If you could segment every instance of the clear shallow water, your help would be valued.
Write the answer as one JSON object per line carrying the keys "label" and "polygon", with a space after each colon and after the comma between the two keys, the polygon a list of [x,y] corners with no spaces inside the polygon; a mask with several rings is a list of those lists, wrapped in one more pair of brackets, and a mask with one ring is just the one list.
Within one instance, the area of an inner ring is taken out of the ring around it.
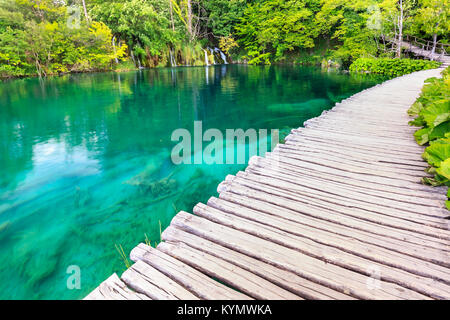
{"label": "clear shallow water", "polygon": [[[41,82],[37,79],[25,79],[0,83],[0,262],[0,299],[71,299],[82,298],[113,272],[121,273],[125,268],[115,248],[115,244],[122,245],[126,254],[146,237],[153,242],[159,240],[159,223],[165,228],[179,210],[191,211],[194,205],[216,195],[216,187],[226,176],[243,169],[245,165],[173,165],[169,154],[176,143],[171,141],[172,130],[184,127],[192,132],[194,120],[203,121],[203,128],[234,129],[279,129],[286,132],[331,107],[337,102],[361,90],[379,83],[382,79],[323,72],[316,69],[287,66],[256,67],[228,65],[195,68],[157,69],[135,72],[73,75],[47,79]],[[81,268],[81,290],[67,290],[67,268],[72,264]]]}

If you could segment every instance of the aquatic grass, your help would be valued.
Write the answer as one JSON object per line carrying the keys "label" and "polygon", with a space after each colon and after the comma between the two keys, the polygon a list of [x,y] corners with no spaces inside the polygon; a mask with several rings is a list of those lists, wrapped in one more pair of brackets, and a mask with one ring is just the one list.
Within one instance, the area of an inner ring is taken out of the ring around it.
{"label": "aquatic grass", "polygon": [[120,258],[124,264],[126,268],[126,269],[130,268],[131,264],[128,259],[127,256],[124,251],[122,246],[120,245],[115,244],[115,247],[117,251],[119,254]]}

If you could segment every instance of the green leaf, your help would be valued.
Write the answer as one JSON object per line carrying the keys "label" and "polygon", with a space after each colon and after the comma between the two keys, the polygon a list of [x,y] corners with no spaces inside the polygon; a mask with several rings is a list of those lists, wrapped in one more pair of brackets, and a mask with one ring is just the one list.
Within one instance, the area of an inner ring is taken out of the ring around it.
{"label": "green leaf", "polygon": [[419,113],[423,108],[423,106],[421,102],[417,101],[409,108],[408,112],[407,110],[408,115],[413,116],[418,115]]}
{"label": "green leaf", "polygon": [[433,140],[441,138],[444,138],[446,133],[448,133],[450,130],[450,121],[449,121],[442,123],[432,129],[429,134],[429,137],[428,137],[430,141]]}
{"label": "green leaf", "polygon": [[450,101],[444,101],[440,100],[442,101],[435,102],[429,105],[422,109],[419,113],[423,118],[429,127],[435,127],[446,121],[450,120]]}
{"label": "green leaf", "polygon": [[432,128],[424,128],[417,130],[414,134],[414,136],[416,140],[419,145],[423,145],[430,141],[429,140],[429,135],[432,130]]}
{"label": "green leaf", "polygon": [[450,180],[450,158],[445,159],[447,160],[441,162],[440,165],[440,167],[436,169],[436,173]]}
{"label": "green leaf", "polygon": [[450,158],[450,144],[448,143],[434,143],[425,149],[425,150],[423,157],[429,164],[437,168],[441,167],[441,163],[449,158]]}

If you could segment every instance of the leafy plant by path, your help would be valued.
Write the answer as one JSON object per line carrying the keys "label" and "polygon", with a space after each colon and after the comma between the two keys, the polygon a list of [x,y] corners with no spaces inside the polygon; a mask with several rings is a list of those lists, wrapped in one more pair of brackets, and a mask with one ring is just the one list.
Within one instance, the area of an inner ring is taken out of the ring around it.
{"label": "leafy plant by path", "polygon": [[[410,125],[419,126],[423,127],[413,134],[418,144],[423,145],[429,144],[422,156],[427,161],[430,166],[426,171],[434,175],[434,178],[426,177],[422,178],[424,183],[434,186],[450,186],[450,67],[442,72],[443,77],[439,79],[435,78],[428,79],[426,84],[423,89],[421,95],[411,107],[408,111],[409,116],[417,116],[414,120],[410,121]],[[450,201],[446,200],[447,209],[450,209]],[[448,191],[446,196],[449,197]]]}
{"label": "leafy plant by path", "polygon": [[366,73],[372,73],[379,74],[396,77],[417,71],[436,68],[442,64],[440,62],[424,60],[400,59],[378,58],[380,59],[372,58],[359,58],[354,61],[351,65],[349,69],[351,72]]}

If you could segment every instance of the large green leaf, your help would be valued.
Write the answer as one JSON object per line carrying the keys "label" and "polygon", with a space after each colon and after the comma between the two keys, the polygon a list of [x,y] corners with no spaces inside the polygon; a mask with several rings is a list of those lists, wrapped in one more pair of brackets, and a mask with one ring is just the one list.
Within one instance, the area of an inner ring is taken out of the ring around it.
{"label": "large green leaf", "polygon": [[436,173],[446,178],[446,179],[450,179],[450,158],[445,159],[447,160],[441,162],[440,165],[440,167],[436,169]]}
{"label": "large green leaf", "polygon": [[442,123],[437,126],[433,128],[429,134],[429,141],[441,138],[444,138],[446,133],[448,133],[450,130],[450,121],[445,121],[447,122]]}
{"label": "large green leaf", "polygon": [[450,143],[434,143],[425,149],[423,156],[423,157],[429,164],[437,168],[441,167],[441,163],[449,158],[450,158]]}
{"label": "large green leaf", "polygon": [[450,120],[450,101],[445,100],[441,100],[430,104],[425,108],[420,111],[420,115],[425,121],[429,127],[435,127],[449,120]]}
{"label": "large green leaf", "polygon": [[423,106],[421,102],[417,101],[409,108],[410,109],[406,112],[411,116],[415,116],[419,114],[419,113],[423,108]]}
{"label": "large green leaf", "polygon": [[432,129],[427,127],[428,128],[424,128],[417,130],[414,134],[414,136],[416,140],[419,145],[423,145],[429,142],[429,134],[431,133]]}

